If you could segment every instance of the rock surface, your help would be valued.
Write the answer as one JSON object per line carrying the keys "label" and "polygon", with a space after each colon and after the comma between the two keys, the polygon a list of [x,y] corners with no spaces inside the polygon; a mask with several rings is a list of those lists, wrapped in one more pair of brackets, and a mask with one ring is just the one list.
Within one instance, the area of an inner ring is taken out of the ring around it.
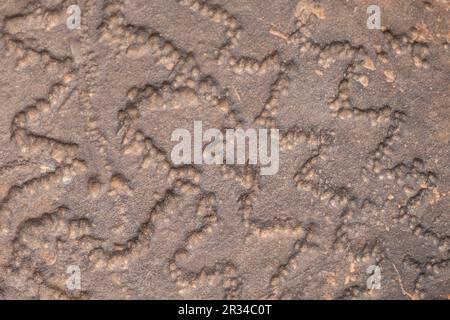
{"label": "rock surface", "polygon": [[[367,28],[368,7],[373,1],[339,0],[129,0],[107,1],[18,0],[0,2],[0,298],[5,299],[375,299],[450,299],[450,106],[449,1],[378,1],[381,11],[381,29]],[[202,120],[204,128],[276,128],[280,130],[280,170],[275,176],[261,176],[257,165],[174,165],[170,157],[172,148],[171,133],[178,128],[192,129],[195,120]],[[74,11],[66,11],[73,4],[80,8],[80,26],[72,30],[67,23]],[[379,288],[367,288],[373,279],[379,282]]]}

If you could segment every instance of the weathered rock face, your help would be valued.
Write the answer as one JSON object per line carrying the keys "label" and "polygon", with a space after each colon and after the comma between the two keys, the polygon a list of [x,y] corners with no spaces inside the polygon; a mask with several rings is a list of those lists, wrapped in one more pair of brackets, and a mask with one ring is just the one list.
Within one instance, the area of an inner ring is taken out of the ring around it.
{"label": "weathered rock face", "polygon": [[[0,3],[0,298],[9,299],[160,299],[211,298],[338,299],[448,299],[450,294],[450,108],[449,1],[379,1],[380,28],[368,28],[378,11],[367,11],[372,1],[300,0],[202,1],[198,0],[38,1],[23,0]],[[192,131],[194,122],[202,120],[204,128],[280,129],[279,171],[273,175],[261,176],[259,165],[175,165],[171,159],[173,130],[183,128]]]}

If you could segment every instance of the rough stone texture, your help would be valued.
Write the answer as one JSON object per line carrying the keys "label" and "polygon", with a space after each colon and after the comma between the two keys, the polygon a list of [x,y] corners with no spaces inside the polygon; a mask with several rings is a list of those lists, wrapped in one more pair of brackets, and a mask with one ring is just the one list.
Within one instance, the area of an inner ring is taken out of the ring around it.
{"label": "rough stone texture", "polygon": [[[445,0],[426,1],[306,0],[127,0],[117,1],[5,0],[0,6],[0,299],[208,298],[339,299],[448,299],[450,294],[450,196],[449,3]],[[176,128],[192,129],[194,120],[202,120],[205,128],[280,128],[280,170],[275,176],[260,176],[258,166],[175,166],[170,159],[172,131]],[[381,6],[382,30],[368,30],[366,8],[372,3]],[[66,10],[72,3],[81,6],[81,29],[68,30]],[[366,269],[377,264],[382,272],[381,290],[368,290]],[[67,268],[74,264],[81,268],[81,290],[67,290]]]}

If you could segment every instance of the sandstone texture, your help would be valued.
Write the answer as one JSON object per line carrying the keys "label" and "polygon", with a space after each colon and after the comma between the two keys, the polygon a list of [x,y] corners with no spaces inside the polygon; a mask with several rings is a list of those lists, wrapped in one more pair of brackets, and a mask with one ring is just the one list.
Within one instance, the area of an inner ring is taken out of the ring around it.
{"label": "sandstone texture", "polygon": [[[0,9],[0,299],[450,299],[450,11],[449,1],[327,0],[2,0]],[[178,128],[191,129],[199,119],[205,128],[277,128],[280,133],[280,167],[276,175],[261,175],[259,165],[175,165],[171,160],[171,133]],[[381,10],[381,29],[367,28],[367,7],[376,4]],[[80,9],[80,27],[69,29],[72,4]],[[380,288],[368,288],[371,267],[380,271]],[[71,279],[79,274],[80,286],[73,289]]]}

